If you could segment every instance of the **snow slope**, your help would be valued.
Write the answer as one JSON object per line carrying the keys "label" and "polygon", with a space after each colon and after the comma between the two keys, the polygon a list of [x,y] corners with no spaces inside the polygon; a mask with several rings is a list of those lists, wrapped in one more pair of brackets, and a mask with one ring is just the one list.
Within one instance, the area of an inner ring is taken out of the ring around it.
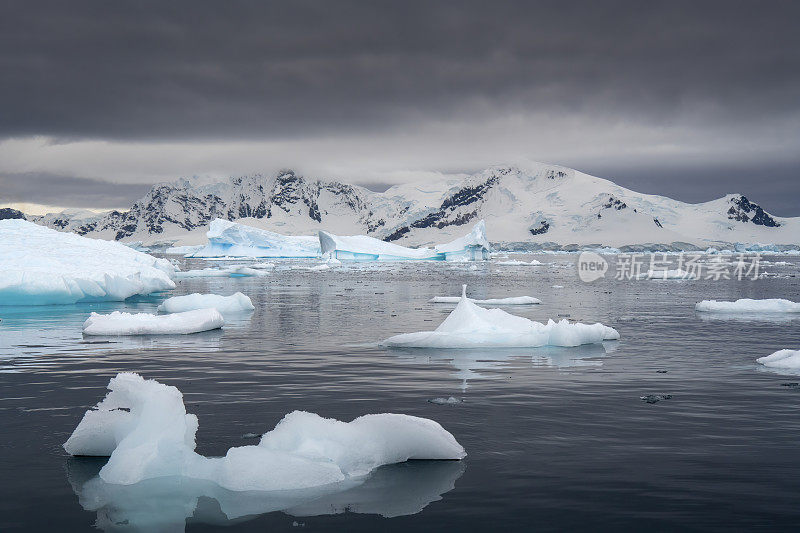
{"label": "snow slope", "polygon": [[156,258],[119,243],[87,238],[70,233],[60,232],[20,219],[0,220],[0,305],[33,305],[66,304],[89,301],[120,301],[137,294],[145,294],[176,288],[173,280],[174,268],[169,261]]}
{"label": "snow slope", "polygon": [[308,179],[286,170],[274,176],[252,175],[216,182],[194,178],[156,185],[147,195],[132,206],[131,210],[78,218],[47,216],[36,219],[41,223],[95,237],[142,242],[146,244],[195,245],[205,241],[204,234],[213,219],[232,220],[285,235],[310,235],[322,230],[341,235],[365,235],[407,246],[427,246],[463,235],[465,225],[485,218],[494,243],[530,243],[544,247],[602,245],[615,247],[652,243],[669,244],[682,249],[721,247],[734,243],[800,246],[800,218],[774,218],[760,206],[739,194],[730,194],[709,202],[690,204],[660,196],[643,194],[618,186],[612,182],[557,165],[531,164],[524,166],[495,166],[463,178],[398,185],[380,193],[336,181]]}

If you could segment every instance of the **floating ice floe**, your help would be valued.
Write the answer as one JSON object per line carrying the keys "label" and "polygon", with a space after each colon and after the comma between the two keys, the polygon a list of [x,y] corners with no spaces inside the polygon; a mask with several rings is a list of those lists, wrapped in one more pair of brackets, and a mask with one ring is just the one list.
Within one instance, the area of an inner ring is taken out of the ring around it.
{"label": "floating ice floe", "polygon": [[[479,305],[531,305],[542,304],[540,299],[529,296],[520,296],[518,297],[497,298],[489,299],[476,299],[468,298],[469,301]],[[429,303],[452,304],[456,304],[461,301],[461,297],[439,297],[430,298]]]}
{"label": "floating ice floe", "polygon": [[0,221],[0,305],[35,305],[68,304],[91,301],[121,301],[131,296],[173,289],[175,285],[171,278],[176,270],[168,260],[156,258],[115,242],[87,238],[72,233],[60,232],[19,219]]}
{"label": "floating ice floe", "polygon": [[216,277],[260,277],[270,275],[265,270],[253,268],[246,266],[234,266],[226,268],[210,268],[194,270],[182,271],[174,273],[176,278],[193,278]]}
{"label": "floating ice floe", "polygon": [[187,295],[172,297],[167,299],[159,305],[158,311],[166,313],[177,313],[201,309],[213,308],[223,314],[228,313],[247,312],[255,309],[250,298],[239,291],[229,296],[225,296],[212,294],[203,294],[195,293]]}
{"label": "floating ice floe", "polygon": [[453,396],[447,397],[449,398],[439,397],[428,400],[428,402],[438,405],[454,405],[462,402],[463,401]]}
{"label": "floating ice floe", "polygon": [[616,330],[599,323],[592,324],[570,323],[565,319],[558,322],[551,320],[544,324],[510,314],[500,309],[485,309],[470,301],[466,296],[466,284],[462,289],[462,296],[457,306],[436,330],[396,335],[382,342],[389,347],[440,348],[524,347],[557,346],[573,346],[619,339],[619,334]]}
{"label": "floating ice floe", "polygon": [[289,236],[241,224],[220,219],[215,219],[211,223],[207,233],[208,241],[207,245],[189,255],[191,257],[211,258],[216,257],[261,257],[284,258],[311,258],[320,256],[320,248],[319,239],[314,236]]}
{"label": "floating ice floe", "polygon": [[362,416],[348,423],[297,410],[285,416],[272,431],[265,433],[258,445],[231,447],[224,457],[209,458],[194,452],[198,418],[187,413],[179,390],[133,373],[119,373],[108,385],[110,393],[93,409],[87,412],[63,447],[71,455],[111,456],[98,475],[106,483],[128,485],[155,478],[176,477],[210,481],[226,489],[236,491],[270,491],[302,489],[325,486],[364,476],[380,466],[415,459],[462,459],[467,454],[453,436],[433,420],[398,414],[374,414]]}
{"label": "floating ice floe", "polygon": [[212,308],[195,310],[163,315],[157,315],[145,313],[132,314],[116,311],[105,316],[93,312],[84,323],[82,332],[86,335],[102,335],[106,336],[135,335],[188,334],[217,329],[224,325],[224,320],[220,312]]}
{"label": "floating ice floe", "polygon": [[766,313],[800,313],[800,303],[796,303],[785,299],[739,299],[734,301],[705,300],[697,303],[695,307],[696,311],[712,313],[741,313],[745,314]]}
{"label": "floating ice floe", "polygon": [[770,355],[756,359],[757,362],[762,364],[767,367],[775,369],[782,369],[795,371],[800,370],[800,350],[782,349]]}
{"label": "floating ice floe", "polygon": [[637,275],[635,279],[654,280],[663,280],[686,279],[696,279],[696,276],[689,272],[679,269],[672,269],[668,270],[648,270],[648,272]]}
{"label": "floating ice floe", "polygon": [[539,261],[535,259],[529,262],[519,260],[497,261],[493,263],[497,265],[512,266],[539,266],[543,264]]}
{"label": "floating ice floe", "polygon": [[486,237],[485,224],[483,220],[477,223],[469,234],[446,244],[438,245],[433,248],[408,248],[364,235],[350,236],[338,236],[325,231],[319,231],[319,239],[320,247],[324,257],[331,259],[353,261],[390,261],[413,260],[462,261],[471,261],[488,259],[490,246]]}

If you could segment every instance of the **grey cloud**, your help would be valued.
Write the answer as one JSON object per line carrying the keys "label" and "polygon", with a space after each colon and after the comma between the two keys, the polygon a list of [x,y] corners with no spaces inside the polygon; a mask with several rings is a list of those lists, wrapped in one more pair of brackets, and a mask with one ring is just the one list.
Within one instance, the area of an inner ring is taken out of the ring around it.
{"label": "grey cloud", "polygon": [[795,26],[800,8],[793,2],[618,2],[225,2],[33,2],[4,2],[0,19],[2,83],[0,99],[7,104],[0,126],[0,136],[44,135],[127,139],[208,138],[278,138],[345,131],[377,130],[466,113],[490,115],[515,109],[582,112],[596,116],[670,122],[676,114],[724,122],[771,118],[775,113],[797,112],[800,83],[800,45]]}
{"label": "grey cloud", "polygon": [[16,173],[12,174],[0,172],[0,202],[32,202],[48,205],[67,207],[104,209],[109,208],[127,208],[149,190],[150,186],[146,184],[120,184],[94,179],[39,173]]}

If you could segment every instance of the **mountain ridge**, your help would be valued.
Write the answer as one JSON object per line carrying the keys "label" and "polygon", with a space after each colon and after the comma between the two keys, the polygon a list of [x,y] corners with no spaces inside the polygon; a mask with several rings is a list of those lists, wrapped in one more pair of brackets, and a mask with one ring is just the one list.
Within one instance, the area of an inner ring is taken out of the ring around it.
{"label": "mountain ridge", "polygon": [[306,178],[287,168],[272,175],[257,174],[232,177],[225,180],[185,179],[157,184],[127,211],[113,211],[99,215],[51,214],[28,219],[47,226],[92,237],[150,244],[200,244],[209,223],[215,218],[236,221],[288,235],[307,235],[323,229],[339,234],[364,234],[405,245],[424,245],[460,235],[465,224],[484,218],[491,241],[537,244],[581,245],[596,244],[608,246],[680,242],[702,247],[722,243],[771,243],[800,246],[800,217],[775,217],[742,194],[730,194],[709,202],[689,204],[661,196],[638,193],[606,180],[558,165],[532,164],[525,166],[493,166],[460,179],[444,178],[437,181],[396,185],[381,193],[340,181]]}

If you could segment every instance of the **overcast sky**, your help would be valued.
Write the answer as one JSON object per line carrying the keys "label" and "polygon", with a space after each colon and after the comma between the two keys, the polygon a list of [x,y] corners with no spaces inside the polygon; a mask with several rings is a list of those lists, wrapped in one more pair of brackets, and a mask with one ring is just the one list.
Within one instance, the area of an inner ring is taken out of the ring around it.
{"label": "overcast sky", "polygon": [[740,191],[776,215],[800,215],[800,2],[677,1],[505,2],[363,1],[144,2],[0,0],[0,202],[25,202],[74,207],[127,207],[153,183],[193,175],[227,176],[293,167],[310,176],[342,179],[375,187],[442,174],[472,172],[490,165],[532,160],[560,164],[613,180],[632,189],[697,202]]}

